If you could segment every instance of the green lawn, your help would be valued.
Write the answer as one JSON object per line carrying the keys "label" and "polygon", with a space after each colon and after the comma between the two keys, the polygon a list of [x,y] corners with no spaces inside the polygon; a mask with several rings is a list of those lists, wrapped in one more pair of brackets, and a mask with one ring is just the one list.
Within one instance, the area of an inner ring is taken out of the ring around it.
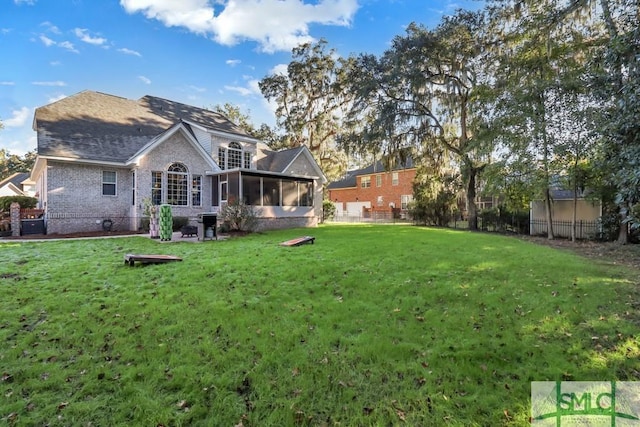
{"label": "green lawn", "polygon": [[[329,225],[313,229],[276,231],[223,241],[198,243],[175,242],[163,243],[143,237],[94,240],[21,243],[0,241],[0,418],[11,425],[94,426],[218,425],[223,426],[350,425],[528,425],[531,380],[637,380],[640,375],[638,272],[599,263],[504,236],[408,226]],[[170,254],[184,257],[184,262],[130,267],[122,261],[125,253]],[[311,232],[317,243],[289,248],[278,246],[279,242]]]}

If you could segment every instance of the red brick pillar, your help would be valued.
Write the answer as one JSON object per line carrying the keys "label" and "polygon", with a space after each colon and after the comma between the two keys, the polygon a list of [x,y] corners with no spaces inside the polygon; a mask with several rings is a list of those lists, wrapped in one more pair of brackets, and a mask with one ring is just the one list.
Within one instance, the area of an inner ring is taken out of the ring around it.
{"label": "red brick pillar", "polygon": [[14,201],[10,206],[10,218],[11,224],[12,236],[20,236],[21,227],[20,210],[20,204]]}

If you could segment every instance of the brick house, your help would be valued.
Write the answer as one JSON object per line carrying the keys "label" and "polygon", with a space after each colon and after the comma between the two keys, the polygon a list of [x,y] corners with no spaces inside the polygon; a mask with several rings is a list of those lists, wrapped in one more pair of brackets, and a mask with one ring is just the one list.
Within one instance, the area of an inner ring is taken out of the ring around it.
{"label": "brick house", "polygon": [[138,230],[149,204],[171,204],[173,216],[188,217],[193,224],[201,213],[216,213],[231,200],[241,200],[254,206],[258,216],[258,229],[315,226],[322,213],[322,189],[326,179],[308,149],[304,147],[275,152],[218,113],[152,96],[132,100],[93,91],[85,91],[36,109],[33,126],[37,134],[37,158],[30,177],[35,182],[40,208],[44,210],[47,233],[65,233],[100,230],[104,220],[110,220],[115,228],[122,230]]}
{"label": "brick house", "polygon": [[329,200],[336,205],[336,216],[361,216],[366,218],[378,215],[388,215],[403,216],[407,213],[408,205],[413,199],[413,183],[417,170],[409,158],[404,164],[400,164],[388,171],[380,161],[361,169],[349,171],[343,179],[330,183],[327,188]]}

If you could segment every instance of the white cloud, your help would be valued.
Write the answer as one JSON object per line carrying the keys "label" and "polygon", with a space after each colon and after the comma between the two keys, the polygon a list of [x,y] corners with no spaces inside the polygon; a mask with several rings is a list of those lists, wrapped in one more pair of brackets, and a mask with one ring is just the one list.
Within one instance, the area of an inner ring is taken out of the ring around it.
{"label": "white cloud", "polygon": [[231,86],[225,85],[224,88],[229,91],[236,92],[243,96],[248,96],[252,94],[252,92],[249,88],[238,86]]}
{"label": "white cloud", "polygon": [[49,47],[56,44],[56,42],[49,38],[44,35],[40,35],[40,39],[43,43],[45,46]]}
{"label": "white cloud", "polygon": [[63,87],[66,86],[66,83],[62,81],[36,81],[32,82],[32,85],[43,86]]}
{"label": "white cloud", "polygon": [[213,4],[220,9],[215,11],[209,0],[185,0],[178,2],[171,0],[120,0],[121,5],[127,13],[143,13],[147,18],[159,20],[167,26],[183,27],[195,33],[210,35],[219,43],[225,45],[234,45],[246,40],[252,40],[258,42],[262,51],[271,52],[290,49],[301,43],[313,41],[313,37],[309,33],[309,24],[349,26],[358,7],[357,0],[319,0],[314,4],[308,4],[301,0],[230,0],[223,2],[217,1]]}
{"label": "white cloud", "polygon": [[142,55],[138,52],[137,51],[126,48],[121,48],[116,50],[124,54],[136,56],[141,57]]}
{"label": "white cloud", "polygon": [[14,3],[17,5],[25,4],[28,5],[33,5],[35,4],[35,0],[14,0]]}
{"label": "white cloud", "polygon": [[148,85],[151,84],[151,80],[148,78],[144,76],[140,75],[139,77],[138,75],[138,79],[143,82],[143,83]]}
{"label": "white cloud", "polygon": [[46,30],[52,33],[57,34],[61,34],[61,32],[57,26],[48,21],[45,21],[41,23],[40,26],[46,27]]}
{"label": "white cloud", "polygon": [[229,59],[231,60],[226,60],[225,63],[230,66],[233,67],[241,63],[241,60],[233,59]]}
{"label": "white cloud", "polygon": [[255,94],[262,95],[259,85],[259,80],[251,80],[247,82],[247,83],[249,87]]}
{"label": "white cloud", "polygon": [[48,103],[53,103],[58,101],[67,97],[67,95],[62,94],[58,94],[56,95],[50,96],[48,99]]}
{"label": "white cloud", "polygon": [[80,53],[70,41],[57,42],[42,34],[39,37],[42,42],[46,47],[57,46],[65,49],[71,52],[76,53]]}
{"label": "white cloud", "polygon": [[26,127],[19,128],[12,131],[8,129],[4,132],[0,133],[0,147],[6,148],[11,153],[20,156],[24,156],[29,151],[36,149],[37,145],[37,137],[33,131],[32,131],[30,126],[24,126]]}
{"label": "white cloud", "polygon": [[0,86],[15,86],[15,82],[11,81],[0,81]]}
{"label": "white cloud", "polygon": [[12,117],[3,121],[3,125],[8,128],[11,127],[18,127],[22,126],[26,123],[29,118],[31,114],[31,110],[27,107],[23,107],[18,110],[12,110]]}
{"label": "white cloud", "polygon": [[75,53],[79,53],[79,52],[70,41],[64,41],[62,42],[57,43],[58,46],[68,50],[69,51]]}
{"label": "white cloud", "polygon": [[61,65],[61,62],[59,61],[51,61],[50,64],[52,66],[57,66]]}
{"label": "white cloud", "polygon": [[99,45],[104,45],[107,41],[107,39],[100,37],[94,37],[89,34],[89,30],[81,28],[75,28],[74,31],[75,35],[82,41],[86,43],[101,46]]}
{"label": "white cloud", "polygon": [[259,80],[249,80],[246,86],[228,86],[230,85],[223,86],[226,90],[239,93],[241,96],[262,95],[259,86]]}
{"label": "white cloud", "polygon": [[271,70],[271,74],[278,75],[282,75],[287,76],[288,74],[288,64],[279,64],[274,66]]}

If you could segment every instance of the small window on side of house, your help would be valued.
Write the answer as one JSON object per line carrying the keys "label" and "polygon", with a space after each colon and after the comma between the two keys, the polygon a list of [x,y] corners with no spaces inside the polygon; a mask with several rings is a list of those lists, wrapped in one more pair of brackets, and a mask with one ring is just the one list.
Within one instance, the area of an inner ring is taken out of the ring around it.
{"label": "small window on side of house", "polygon": [[136,172],[134,171],[133,170],[131,174],[132,188],[132,199],[131,204],[134,205],[135,205],[136,193]]}
{"label": "small window on side of house", "polygon": [[202,202],[202,196],[201,198],[202,190],[202,177],[199,175],[193,175],[192,178],[192,206],[196,207],[197,206],[201,206]]}
{"label": "small window on side of house", "polygon": [[158,205],[162,204],[163,195],[162,186],[162,172],[154,171],[152,174],[152,180],[151,201],[152,205]]}
{"label": "small window on side of house", "polygon": [[376,185],[377,187],[381,187],[382,185],[382,175],[376,175]]}
{"label": "small window on side of house", "polygon": [[409,205],[413,200],[413,196],[411,195],[401,195],[401,209],[403,210],[407,210]]}
{"label": "small window on side of house", "polygon": [[399,185],[399,176],[398,172],[393,172],[392,175],[392,185],[395,186]]}
{"label": "small window on side of house", "polygon": [[218,150],[218,165],[220,169],[225,170],[226,168],[226,149],[222,147],[221,146]]}
{"label": "small window on side of house", "polygon": [[115,171],[102,171],[102,195],[109,196],[116,196],[116,183],[117,175]]}
{"label": "small window on side of house", "polygon": [[361,179],[361,187],[364,188],[370,188],[371,186],[371,177],[369,176],[363,176]]}

